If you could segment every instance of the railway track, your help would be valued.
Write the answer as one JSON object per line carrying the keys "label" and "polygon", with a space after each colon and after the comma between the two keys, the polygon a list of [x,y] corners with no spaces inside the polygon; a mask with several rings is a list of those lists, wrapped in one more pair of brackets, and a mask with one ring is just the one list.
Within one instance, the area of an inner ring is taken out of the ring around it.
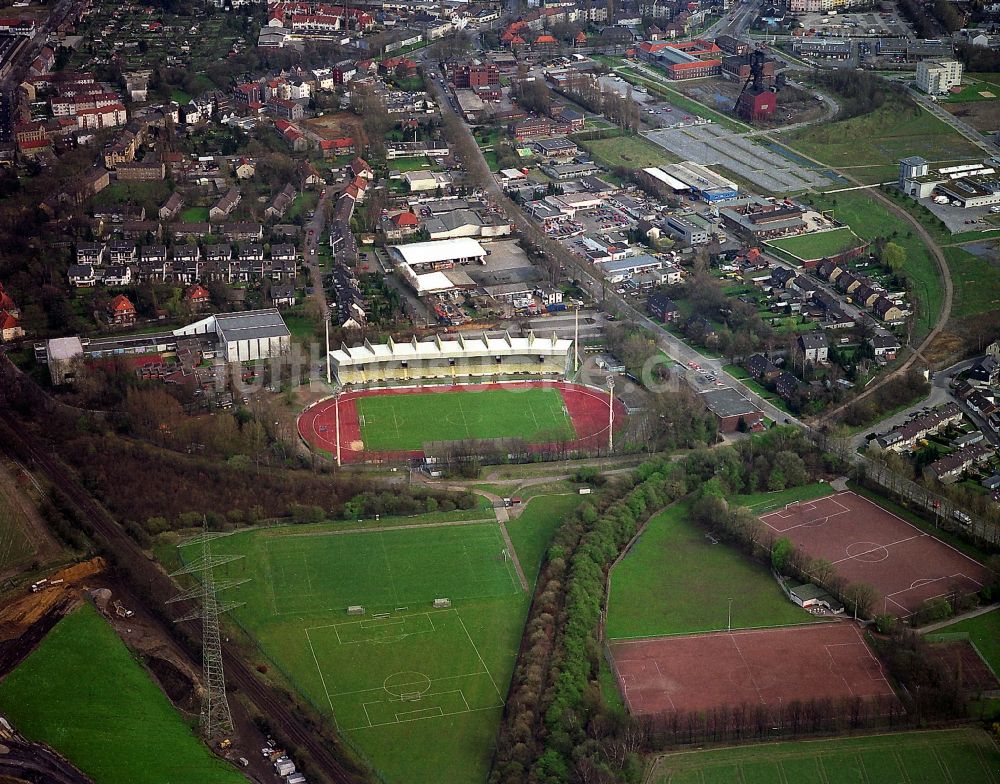
{"label": "railway track", "polygon": [[[124,531],[105,509],[91,497],[68,468],[42,446],[39,442],[9,410],[0,411],[0,419],[12,440],[16,440],[48,479],[63,492],[92,527],[94,539],[114,561],[121,574],[150,602],[161,605],[178,592],[173,582]],[[247,698],[261,715],[265,716],[281,740],[306,752],[314,766],[326,780],[335,784],[363,784],[371,779],[352,763],[341,758],[303,719],[286,698],[259,680],[232,645],[223,643],[223,658],[227,681]],[[200,652],[187,640],[177,639],[195,670],[200,670]],[[200,626],[195,622],[185,622],[190,639],[200,639]],[[175,636],[164,622],[161,629],[170,637]],[[151,617],[160,618],[157,608],[149,608]]]}

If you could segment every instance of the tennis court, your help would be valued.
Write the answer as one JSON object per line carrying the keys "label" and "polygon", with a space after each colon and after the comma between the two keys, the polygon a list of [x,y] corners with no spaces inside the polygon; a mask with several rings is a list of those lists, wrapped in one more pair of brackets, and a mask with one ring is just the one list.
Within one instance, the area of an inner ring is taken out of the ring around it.
{"label": "tennis court", "polygon": [[786,538],[811,558],[828,560],[839,575],[849,582],[871,585],[879,594],[877,610],[905,618],[916,612],[924,601],[958,592],[975,593],[989,580],[988,570],[981,564],[888,511],[852,492],[844,492],[819,499],[793,504],[759,518],[776,536]]}

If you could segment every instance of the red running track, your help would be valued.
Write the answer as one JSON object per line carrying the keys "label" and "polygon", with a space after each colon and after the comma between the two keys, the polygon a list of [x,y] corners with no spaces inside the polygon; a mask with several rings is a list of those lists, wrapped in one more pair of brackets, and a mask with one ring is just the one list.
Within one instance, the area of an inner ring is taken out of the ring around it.
{"label": "red running track", "polygon": [[830,562],[838,574],[851,583],[865,583],[875,588],[880,596],[874,610],[905,618],[917,611],[923,602],[957,591],[975,593],[990,579],[989,571],[979,563],[892,513],[853,492],[844,492],[812,501],[794,504],[759,518],[778,536],[787,538],[811,558],[821,558]]}
{"label": "red running track", "polygon": [[[607,445],[609,394],[585,386],[563,382],[527,382],[373,389],[349,391],[340,395],[339,418],[342,461],[346,463],[364,462],[368,460],[403,460],[423,457],[421,450],[382,452],[374,453],[364,449],[356,400],[367,396],[440,393],[497,389],[554,388],[560,392],[577,436],[575,440],[564,445],[568,450],[597,449]],[[316,404],[302,413],[298,420],[299,435],[312,447],[335,455],[337,448],[337,402],[332,398]],[[627,410],[618,398],[614,400],[613,428],[617,432],[624,423]],[[535,451],[547,451],[555,444],[533,444],[528,447]]]}
{"label": "red running track", "polygon": [[742,705],[775,705],[807,700],[892,697],[894,693],[879,664],[855,626],[845,621],[823,624],[614,642],[609,644],[620,689],[632,714],[649,715],[672,711],[687,712]]}

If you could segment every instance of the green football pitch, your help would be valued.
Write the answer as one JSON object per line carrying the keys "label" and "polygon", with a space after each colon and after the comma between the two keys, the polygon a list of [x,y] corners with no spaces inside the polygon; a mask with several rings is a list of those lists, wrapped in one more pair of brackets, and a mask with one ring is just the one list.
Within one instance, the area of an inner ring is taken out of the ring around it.
{"label": "green football pitch", "polygon": [[850,228],[845,226],[833,230],[769,241],[768,244],[785,251],[801,259],[810,260],[835,255],[860,245],[862,241],[856,236]]}
{"label": "green football pitch", "polygon": [[367,396],[357,398],[356,404],[365,449],[390,451],[417,450],[431,442],[477,439],[519,438],[531,443],[553,442],[574,437],[574,429],[560,392],[555,388],[495,389],[494,390],[434,392],[411,394]]}
{"label": "green football pitch", "polygon": [[746,784],[777,784],[781,782],[825,782],[829,784],[854,784],[861,782],[900,784],[915,782],[922,784],[996,784],[1000,779],[1000,753],[995,742],[985,732],[969,729],[891,734],[826,740],[768,744],[663,755],[655,762],[653,773],[646,779],[654,784],[707,784],[717,782],[742,782]]}
{"label": "green football pitch", "polygon": [[438,598],[464,599],[498,597],[519,591],[511,562],[504,557],[504,544],[496,525],[482,524],[423,529],[321,534],[262,536],[259,541],[268,567],[272,609],[275,615],[332,610],[345,611],[347,606],[362,605],[369,611],[394,610],[405,605],[427,604]]}
{"label": "green football pitch", "polygon": [[[319,712],[332,720],[354,750],[391,784],[481,784],[488,776],[491,756],[529,600],[518,581],[497,523],[477,523],[343,532],[324,525],[289,526],[240,532],[213,541],[212,555],[234,558],[216,569],[219,580],[250,580],[222,591],[220,599],[243,603],[232,611],[234,620],[255,638],[261,652]],[[182,561],[199,556],[198,547],[181,548]],[[450,599],[451,607],[434,608],[435,599]],[[348,614],[353,606],[363,607],[363,615]]]}

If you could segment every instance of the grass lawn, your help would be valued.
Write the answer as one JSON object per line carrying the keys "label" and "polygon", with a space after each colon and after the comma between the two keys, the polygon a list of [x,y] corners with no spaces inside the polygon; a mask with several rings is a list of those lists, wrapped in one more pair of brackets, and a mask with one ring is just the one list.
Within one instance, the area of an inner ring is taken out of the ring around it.
{"label": "grass lawn", "polygon": [[1000,673],[1000,610],[993,611],[973,618],[954,623],[939,630],[940,634],[967,634],[981,655],[989,664],[995,673]]}
{"label": "grass lawn", "polygon": [[558,527],[579,505],[585,498],[576,494],[566,495],[538,496],[530,500],[522,514],[506,523],[507,529],[524,571],[533,587],[545,553],[554,533]]}
{"label": "grass lawn", "polygon": [[296,196],[286,215],[285,219],[289,222],[294,222],[298,216],[306,214],[315,209],[319,199],[319,194],[315,191],[303,191]]}
{"label": "grass lawn", "polygon": [[176,102],[182,107],[187,105],[191,100],[191,96],[184,91],[178,88],[174,88],[171,92],[170,96],[170,100]]}
{"label": "grass lawn", "polygon": [[610,139],[582,141],[577,142],[578,146],[588,151],[597,163],[607,167],[621,167],[636,169],[678,162],[679,159],[671,155],[661,147],[639,136],[623,136]]}
{"label": "grass lawn", "polygon": [[209,207],[185,207],[180,213],[180,221],[186,223],[209,222]]}
{"label": "grass lawn", "polygon": [[835,491],[824,481],[775,492],[761,492],[750,494],[742,494],[730,498],[730,503],[739,506],[745,506],[759,516],[783,507],[790,503],[798,501],[810,501],[830,495]]}
{"label": "grass lawn", "polygon": [[952,311],[952,317],[970,316],[1000,310],[1000,265],[994,264],[959,247],[947,247],[943,249],[954,284],[955,295]]}
{"label": "grass lawn", "polygon": [[316,339],[318,335],[316,321],[303,313],[289,313],[283,316],[284,320],[293,338],[298,342],[305,344]]}
{"label": "grass lawn", "polygon": [[34,549],[25,532],[25,526],[27,522],[13,499],[7,497],[0,489],[0,570],[22,563],[33,555]]}
{"label": "grass lawn", "polygon": [[896,215],[863,191],[850,191],[829,195],[812,195],[807,200],[819,210],[832,210],[835,218],[851,227],[855,234],[867,240],[873,240],[878,237],[887,237],[907,250],[904,274],[911,279],[918,309],[915,326],[918,338],[927,333],[936,321],[942,306],[942,284],[937,265],[927,248],[913,230],[911,225],[902,218]]}
{"label": "grass lawn", "polygon": [[559,391],[551,388],[529,388],[513,390],[499,390],[376,396],[359,398],[356,403],[361,423],[362,438],[368,450],[419,450],[427,442],[472,439],[521,438],[536,443],[571,438],[574,431]]}
{"label": "grass lawn", "polygon": [[398,171],[402,173],[425,170],[428,171],[440,171],[441,168],[432,164],[425,156],[395,159],[386,162],[387,169]]}
{"label": "grass lawn", "polygon": [[238,772],[210,753],[171,705],[166,697],[94,608],[88,603],[58,623],[32,654],[0,683],[0,710],[27,738],[48,744],[87,774],[97,784],[160,784],[196,781],[208,784],[246,781]]}
{"label": "grass lawn", "polygon": [[862,241],[857,237],[849,227],[842,227],[834,230],[782,239],[771,240],[767,243],[785,251],[805,261],[836,255],[860,245]]}
{"label": "grass lawn", "polygon": [[945,123],[908,101],[891,99],[881,107],[867,114],[834,123],[815,125],[787,135],[782,139],[788,146],[828,165],[838,168],[867,184],[893,179],[886,171],[898,169],[898,160],[909,155],[918,155],[932,162],[982,158],[981,152]]}
{"label": "grass lawn", "polygon": [[[333,720],[349,742],[389,784],[478,784],[485,780],[528,605],[528,595],[521,591],[512,564],[501,556],[504,545],[497,523],[339,533],[331,526],[295,526],[243,532],[215,541],[214,553],[245,556],[218,569],[220,577],[252,579],[230,593],[230,598],[246,602],[234,612],[234,620],[259,643],[261,651],[317,710]],[[431,605],[438,597],[452,600],[451,608],[436,609]],[[363,605],[364,615],[349,616],[346,607]]]}
{"label": "grass lawn", "polygon": [[[959,103],[997,100],[1000,95],[1000,77],[995,74],[966,74],[966,80],[974,80],[963,84],[960,93],[951,93],[947,96],[939,99],[940,102],[953,103]],[[985,91],[986,95],[982,95]]]}
{"label": "grass lawn", "polygon": [[729,598],[732,597],[732,628],[752,628],[814,622],[815,618],[790,602],[764,567],[724,544],[712,544],[700,528],[688,520],[689,505],[678,503],[653,518],[639,540],[611,574],[606,627],[607,638],[612,639],[717,631],[727,628]]}
{"label": "grass lawn", "polygon": [[715,782],[742,782],[746,784],[770,784],[774,782],[823,782],[833,784],[918,782],[922,784],[985,784],[995,782],[1000,756],[996,743],[984,731],[973,729],[956,729],[766,744],[663,755],[657,760],[653,773],[647,780],[653,784],[687,784]]}

